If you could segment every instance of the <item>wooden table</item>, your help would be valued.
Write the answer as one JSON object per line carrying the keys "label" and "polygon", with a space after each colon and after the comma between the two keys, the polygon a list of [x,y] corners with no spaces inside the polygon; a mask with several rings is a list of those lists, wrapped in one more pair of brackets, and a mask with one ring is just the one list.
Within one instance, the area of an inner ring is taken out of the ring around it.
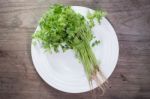
{"label": "wooden table", "polygon": [[[0,99],[89,99],[93,98],[93,99],[150,99],[150,0],[0,0]],[[61,92],[53,88],[48,85],[40,78],[35,69],[32,63],[30,50],[31,42],[31,36],[35,29],[38,21],[42,13],[51,5],[55,3],[62,3],[68,5],[77,5],[89,7],[93,9],[97,9],[102,8],[108,12],[108,18],[114,26],[116,32],[119,39],[120,53],[119,60],[117,66],[115,70],[109,79],[111,87],[107,89],[105,95],[101,97],[96,90],[94,98],[89,92],[80,94],[70,94]]]}

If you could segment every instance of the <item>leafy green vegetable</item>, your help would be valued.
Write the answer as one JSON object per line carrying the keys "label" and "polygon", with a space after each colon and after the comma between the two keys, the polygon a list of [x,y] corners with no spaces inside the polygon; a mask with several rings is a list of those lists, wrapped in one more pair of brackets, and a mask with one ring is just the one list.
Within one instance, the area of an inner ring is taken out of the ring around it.
{"label": "leafy green vegetable", "polygon": [[[53,51],[58,52],[59,47],[62,48],[63,51],[70,49],[74,50],[76,56],[80,61],[83,65],[88,79],[91,84],[92,82],[92,80],[100,81],[100,83],[101,85],[103,81],[97,77],[98,73],[101,77],[102,78],[104,78],[100,70],[95,56],[91,48],[90,43],[93,38],[94,40],[94,35],[92,34],[91,29],[94,25],[94,18],[96,18],[100,23],[100,21],[104,15],[104,12],[100,11],[97,11],[93,13],[95,14],[88,13],[88,19],[90,20],[89,23],[85,19],[83,16],[73,11],[70,6],[59,5],[55,5],[51,7],[50,7],[47,12],[43,15],[39,22],[40,28],[40,30],[33,34],[32,38],[38,40],[43,43],[42,44],[43,48],[49,51],[55,50]],[[93,46],[101,42],[96,40],[93,44]]]}
{"label": "leafy green vegetable", "polygon": [[100,44],[100,40],[96,40],[93,44],[92,42],[92,47],[94,47],[96,45]]}
{"label": "leafy green vegetable", "polygon": [[100,11],[96,11],[92,14],[91,12],[88,12],[87,17],[89,20],[92,27],[94,26],[94,20],[96,17],[96,19],[100,24],[100,19],[101,21],[102,17],[106,16],[106,12],[105,12],[101,10]]}

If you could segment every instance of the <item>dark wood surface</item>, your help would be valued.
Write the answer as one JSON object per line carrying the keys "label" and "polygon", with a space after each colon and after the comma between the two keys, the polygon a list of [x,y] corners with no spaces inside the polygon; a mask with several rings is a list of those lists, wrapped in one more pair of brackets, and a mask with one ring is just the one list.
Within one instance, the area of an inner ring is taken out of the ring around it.
{"label": "dark wood surface", "polygon": [[[0,99],[92,99],[90,98],[96,99],[150,99],[150,0],[0,0]],[[117,34],[119,40],[120,52],[119,60],[117,66],[115,70],[109,79],[111,87],[107,89],[105,95],[101,97],[98,91],[94,92],[96,93],[94,98],[89,92],[84,93],[80,94],[70,94],[61,92],[47,85],[39,76],[35,70],[32,63],[30,50],[31,42],[31,36],[35,29],[38,21],[41,15],[49,6],[55,3],[62,3],[68,5],[77,5],[89,7],[93,9],[97,9],[102,8],[108,12],[108,18],[113,25]]]}

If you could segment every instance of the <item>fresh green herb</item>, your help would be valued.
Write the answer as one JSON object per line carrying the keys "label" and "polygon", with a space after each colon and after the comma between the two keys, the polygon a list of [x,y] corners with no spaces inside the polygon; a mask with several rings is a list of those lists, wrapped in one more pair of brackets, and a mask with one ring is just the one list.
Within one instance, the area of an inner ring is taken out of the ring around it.
{"label": "fresh green herb", "polygon": [[94,47],[96,45],[100,44],[100,40],[96,40],[96,42],[95,40],[93,44],[92,42],[92,47]]}
{"label": "fresh green herb", "polygon": [[[93,38],[94,40],[94,35],[92,34],[91,27],[95,26],[94,25],[94,23],[93,19],[96,18],[99,22],[104,15],[105,14],[101,11],[97,11],[93,14],[89,14],[88,16],[89,20],[90,18],[91,26],[89,26],[85,18],[81,15],[73,11],[70,6],[59,5],[55,5],[51,7],[50,7],[46,13],[44,14],[40,20],[39,24],[40,26],[40,30],[33,34],[33,39],[39,40],[42,44],[43,48],[50,51],[54,50],[56,52],[60,51],[58,49],[60,46],[64,52],[69,49],[70,49],[74,50],[75,54],[75,55],[80,61],[83,64],[85,71],[86,74],[90,84],[92,83],[92,80],[99,81],[100,88],[103,81],[102,81],[104,78],[99,68],[97,60],[91,48],[90,43]],[[93,46],[101,42],[96,40],[93,44]],[[96,75],[100,75],[99,77]],[[98,78],[101,77],[100,79]]]}
{"label": "fresh green herb", "polygon": [[106,16],[106,12],[105,12],[101,10],[100,11],[96,11],[93,13],[89,12],[91,11],[88,12],[87,17],[89,20],[89,24],[91,28],[95,25],[94,23],[94,19],[96,19],[100,24],[100,20],[105,16]]}

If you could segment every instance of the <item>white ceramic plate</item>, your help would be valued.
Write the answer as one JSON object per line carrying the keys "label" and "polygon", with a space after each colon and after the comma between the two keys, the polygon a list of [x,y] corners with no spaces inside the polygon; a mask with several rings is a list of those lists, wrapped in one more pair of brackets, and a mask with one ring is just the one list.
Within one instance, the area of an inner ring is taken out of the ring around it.
{"label": "white ceramic plate", "polygon": [[[46,83],[55,88],[59,90],[64,92],[75,93],[79,93],[89,91],[90,89],[83,67],[74,56],[74,52],[71,50],[66,51],[68,52],[63,53],[62,51],[58,53],[54,53],[50,54],[51,53],[45,53],[40,44],[38,42],[35,46],[31,44],[31,51],[33,63],[37,71],[41,77]],[[101,24],[96,24],[92,31],[96,37],[96,39],[101,41],[101,43],[97,46],[93,48],[93,50],[95,54],[98,61],[100,61],[101,70],[107,78],[111,75],[116,65],[118,58],[119,49],[118,44],[118,40],[115,32],[112,26],[106,18],[103,18],[101,22]],[[94,11],[90,9],[85,7],[76,6],[72,6],[72,8],[75,12],[79,13],[84,16],[86,16],[86,13],[89,11],[93,12]],[[94,88],[96,88],[96,84],[94,82]],[[39,28],[38,26],[36,30],[40,29]]]}

